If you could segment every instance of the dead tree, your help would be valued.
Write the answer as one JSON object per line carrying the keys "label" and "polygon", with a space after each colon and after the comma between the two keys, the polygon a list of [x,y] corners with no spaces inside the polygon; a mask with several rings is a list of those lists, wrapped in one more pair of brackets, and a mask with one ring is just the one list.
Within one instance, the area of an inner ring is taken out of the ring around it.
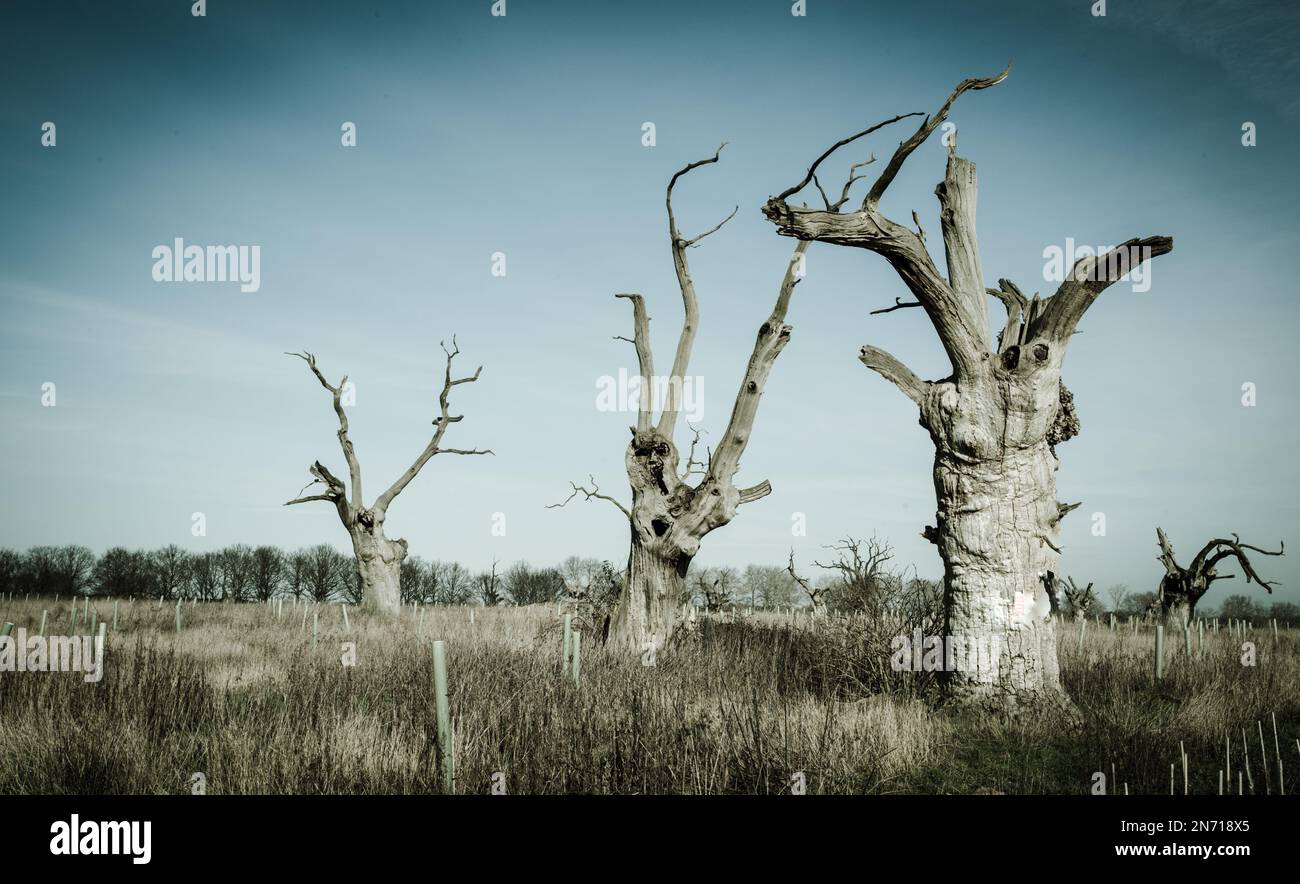
{"label": "dead tree", "polygon": [[287,354],[303,359],[323,387],[331,394],[339,425],[337,435],[349,470],[351,498],[346,485],[317,460],[308,470],[315,480],[308,487],[323,485],[323,492],[299,497],[287,502],[285,506],[313,501],[325,501],[333,504],[352,541],[361,588],[363,605],[378,613],[395,614],[400,611],[400,571],[408,549],[405,539],[388,540],[383,531],[388,509],[392,502],[410,483],[430,459],[437,454],[477,455],[492,454],[490,450],[443,448],[441,443],[448,426],[463,419],[463,415],[451,415],[449,409],[449,395],[454,386],[479,380],[482,366],[470,377],[452,379],[452,363],[459,350],[453,337],[453,348],[443,347],[446,358],[445,376],[439,399],[439,414],[432,419],[435,429],[432,439],[410,467],[369,507],[364,504],[361,467],[348,434],[348,421],[343,401],[343,391],[347,383],[347,375],[335,386],[330,384],[317,366],[314,355],[308,352]]}
{"label": "dead tree", "polygon": [[674,441],[681,403],[681,388],[688,371],[699,320],[699,305],[688,261],[688,250],[722,227],[736,212],[702,234],[689,238],[680,233],[673,211],[673,190],[680,179],[698,167],[718,162],[723,144],[712,157],[690,163],[672,175],[667,187],[666,204],[671,254],[684,307],[684,316],[666,389],[666,399],[656,421],[651,392],[656,381],[650,337],[649,317],[642,294],[617,294],[632,305],[634,332],[632,340],[639,364],[638,416],[624,460],[633,498],[630,508],[600,491],[593,480],[590,486],[573,484],[573,493],[559,507],[579,496],[611,502],[629,520],[631,535],[627,580],[613,616],[609,639],[638,652],[647,642],[666,643],[674,631],[687,571],[705,535],[733,520],[739,506],[753,502],[772,492],[767,480],[741,489],[733,481],[750,436],[763,389],[772,365],[790,338],[791,328],[784,322],[793,292],[802,275],[802,257],[811,243],[799,242],[787,266],[771,314],[761,325],[726,428],[716,448],[702,461],[695,460],[697,433],[683,467]]}
{"label": "dead tree", "polygon": [[807,579],[799,576],[795,570],[793,559],[793,552],[791,550],[787,570],[800,588],[808,598],[812,606],[814,616],[824,616],[827,610],[826,603],[826,596],[830,588],[828,585],[817,586]]}
{"label": "dead tree", "polygon": [[907,159],[947,117],[959,95],[1002,83],[1009,69],[994,78],[963,80],[935,115],[927,117],[912,136],[900,144],[856,210],[795,208],[786,201],[816,179],[817,168],[833,151],[879,127],[846,138],[821,155],[801,182],[769,200],[763,211],[783,236],[865,249],[885,257],[916,300],[894,306],[920,306],[935,329],[953,369],[948,377],[929,383],[887,352],[870,345],[860,349],[859,361],[894,384],[916,404],[936,449],[934,476],[938,508],[936,524],[922,533],[938,546],[944,564],[946,633],[1000,648],[989,667],[950,672],[946,687],[952,697],[964,700],[995,698],[1009,704],[1018,698],[1061,697],[1054,632],[1042,576],[1057,566],[1060,518],[1071,508],[1055,500],[1056,444],[1078,433],[1077,417],[1060,379],[1065,352],[1078,322],[1102,291],[1144,260],[1172,251],[1170,237],[1135,238],[1101,255],[1078,260],[1052,297],[1027,299],[1008,279],[988,291],[1005,304],[1008,318],[993,344],[976,235],[976,177],[974,164],[958,156],[950,143],[945,177],[936,188],[948,275],[937,269],[914,211],[915,230],[883,215],[879,202]]}
{"label": "dead tree", "polygon": [[1227,558],[1236,558],[1248,584],[1254,581],[1271,595],[1271,587],[1278,582],[1261,579],[1246,555],[1247,550],[1270,556],[1284,556],[1284,543],[1275,553],[1241,542],[1235,533],[1232,540],[1218,539],[1210,540],[1195,557],[1189,567],[1183,568],[1177,564],[1172,547],[1162,529],[1156,528],[1161,553],[1158,559],[1167,569],[1151,607],[1151,613],[1166,623],[1181,628],[1193,620],[1196,605],[1215,580],[1232,579],[1235,575],[1217,573],[1217,564]]}
{"label": "dead tree", "polygon": [[1065,580],[1059,582],[1060,591],[1063,593],[1072,613],[1076,620],[1084,619],[1098,600],[1093,589],[1093,583],[1088,583],[1086,587],[1080,587],[1071,576]]}

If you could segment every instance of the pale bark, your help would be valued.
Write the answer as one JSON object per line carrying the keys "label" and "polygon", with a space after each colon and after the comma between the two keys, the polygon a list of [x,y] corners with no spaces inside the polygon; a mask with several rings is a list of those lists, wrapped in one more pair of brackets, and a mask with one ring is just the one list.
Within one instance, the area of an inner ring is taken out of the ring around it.
{"label": "pale bark", "polygon": [[449,425],[461,421],[463,416],[449,414],[449,393],[455,385],[477,381],[482,366],[471,376],[454,380],[451,374],[452,363],[459,350],[453,338],[453,349],[443,348],[447,358],[444,381],[439,398],[440,413],[432,420],[436,429],[431,440],[412,465],[369,508],[363,503],[361,467],[348,434],[350,428],[341,395],[347,381],[347,375],[336,386],[329,383],[317,366],[314,355],[306,352],[289,354],[304,360],[323,387],[330,392],[339,424],[337,435],[349,469],[352,495],[350,500],[345,485],[317,460],[309,469],[313,484],[325,487],[320,493],[298,497],[287,502],[285,506],[312,501],[333,503],[352,542],[361,589],[363,607],[380,614],[397,614],[400,610],[400,570],[408,548],[405,539],[389,540],[383,532],[388,507],[434,455],[441,453],[470,455],[491,454],[490,450],[443,448],[441,442]]}
{"label": "pale bark", "polygon": [[706,534],[731,522],[740,506],[757,500],[772,492],[767,480],[742,489],[734,482],[756,418],[761,395],[772,366],[789,339],[792,328],[784,323],[794,288],[799,281],[800,259],[811,243],[799,242],[785,272],[771,314],[761,325],[724,434],[705,462],[694,460],[695,443],[683,467],[674,439],[681,407],[679,392],[688,371],[699,320],[699,304],[689,265],[688,250],[719,229],[735,212],[706,232],[688,240],[679,232],[672,206],[673,189],[681,177],[698,167],[718,162],[721,147],[712,157],[686,165],[668,183],[666,202],[672,258],[683,302],[683,318],[668,384],[669,397],[655,422],[650,397],[654,374],[647,310],[641,294],[618,294],[633,305],[634,344],[638,359],[641,388],[637,422],[624,457],[632,498],[630,507],[599,491],[593,480],[589,486],[574,484],[571,498],[555,506],[564,506],[578,494],[611,502],[628,518],[631,533],[628,566],[623,593],[612,616],[609,637],[613,644],[638,652],[649,643],[666,644],[675,631],[685,588],[685,575]]}
{"label": "pale bark", "polygon": [[[1131,251],[1106,264],[1090,258],[1078,263],[1051,299],[1026,299],[1010,281],[988,290],[1007,306],[1007,320],[993,347],[976,236],[977,181],[974,164],[958,156],[951,143],[944,179],[936,188],[948,273],[945,279],[931,259],[922,230],[897,224],[880,213],[879,201],[908,156],[942,123],[955,100],[965,91],[989,88],[1005,79],[1007,71],[994,78],[962,81],[941,109],[898,148],[856,213],[790,207],[791,190],[769,201],[763,211],[782,235],[868,249],[886,258],[916,300],[878,312],[919,305],[933,324],[953,368],[950,377],[928,383],[883,349],[863,346],[858,359],[915,401],[935,447],[934,482],[938,507],[936,524],[923,532],[937,546],[945,567],[946,634],[992,648],[991,665],[960,668],[946,675],[948,695],[962,701],[992,700],[1003,705],[1061,697],[1050,598],[1043,581],[1058,566],[1060,518],[1075,506],[1058,503],[1055,496],[1056,444],[1078,433],[1071,397],[1061,382],[1061,367],[1074,326],[1099,293],[1132,268]],[[1171,239],[1159,237],[1127,242],[1118,249],[1136,248],[1136,261],[1171,251]],[[1094,274],[1097,266],[1119,271]]]}

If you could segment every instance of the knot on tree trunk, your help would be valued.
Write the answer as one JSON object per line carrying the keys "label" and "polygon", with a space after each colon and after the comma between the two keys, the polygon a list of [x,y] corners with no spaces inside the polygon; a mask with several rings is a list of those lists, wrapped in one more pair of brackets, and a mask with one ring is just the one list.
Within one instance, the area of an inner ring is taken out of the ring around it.
{"label": "knot on tree trunk", "polygon": [[1055,455],[1055,446],[1078,435],[1080,431],[1081,426],[1075,406],[1073,395],[1064,384],[1063,381],[1059,381],[1059,406],[1055,417],[1047,433],[1046,440]]}

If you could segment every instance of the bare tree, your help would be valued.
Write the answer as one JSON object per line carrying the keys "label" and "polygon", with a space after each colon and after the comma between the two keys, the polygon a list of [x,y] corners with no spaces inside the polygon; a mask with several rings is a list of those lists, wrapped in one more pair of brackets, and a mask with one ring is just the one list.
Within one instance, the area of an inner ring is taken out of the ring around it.
{"label": "bare tree", "polygon": [[788,606],[793,604],[798,588],[786,569],[776,566],[748,565],[744,573],[744,581],[750,592],[751,606],[768,609]]}
{"label": "bare tree", "polygon": [[504,600],[502,577],[497,573],[498,563],[494,560],[489,571],[481,572],[476,579],[476,587],[478,596],[485,607],[492,607],[501,604]]}
{"label": "bare tree", "polygon": [[1215,539],[1208,542],[1195,557],[1187,569],[1177,565],[1171,545],[1162,529],[1157,527],[1157,539],[1162,552],[1158,558],[1167,571],[1162,579],[1155,599],[1151,604],[1152,613],[1179,627],[1190,622],[1195,613],[1196,605],[1215,580],[1230,579],[1235,575],[1217,573],[1217,565],[1228,557],[1236,559],[1248,583],[1255,582],[1271,594],[1271,587],[1277,581],[1265,581],[1258,575],[1245,552],[1250,551],[1269,556],[1284,556],[1284,545],[1280,544],[1279,551],[1272,552],[1241,542],[1235,533],[1232,539]]}
{"label": "bare tree", "polygon": [[189,553],[175,544],[171,544],[156,551],[152,555],[157,582],[157,587],[160,593],[168,598],[180,599],[187,595],[191,578],[191,557]]}
{"label": "bare tree", "polygon": [[308,550],[300,548],[289,554],[287,566],[287,590],[294,599],[301,599],[308,594],[308,575],[311,565],[311,557]]}
{"label": "bare tree", "polygon": [[[1062,698],[1053,625],[1041,576],[1056,569],[1060,520],[1072,507],[1055,501],[1056,445],[1079,432],[1071,398],[1060,381],[1062,361],[1078,322],[1100,293],[1146,259],[1172,251],[1172,240],[1164,236],[1130,240],[1112,250],[1077,261],[1052,297],[1027,299],[1008,279],[986,290],[975,236],[976,178],[974,163],[959,157],[950,141],[945,178],[936,188],[948,276],[935,266],[915,212],[916,230],[886,218],[878,204],[908,157],[943,123],[956,99],[967,91],[987,89],[1003,81],[1010,69],[992,78],[962,80],[936,114],[927,117],[911,137],[900,144],[858,208],[844,213],[827,200],[825,210],[791,206],[787,200],[816,179],[817,168],[833,151],[879,128],[875,126],[835,144],[814,162],[803,181],[769,200],[763,212],[783,236],[866,249],[885,257],[916,300],[894,306],[920,306],[937,333],[953,369],[950,377],[927,383],[893,356],[874,346],[863,346],[858,359],[895,385],[916,404],[936,449],[934,476],[938,508],[936,524],[922,533],[937,545],[945,566],[945,633],[999,647],[988,668],[964,668],[950,674],[944,687],[953,698],[974,700],[996,697],[1008,705],[1019,698]],[[1004,302],[1008,317],[992,349],[986,291]],[[860,177],[851,172],[846,189]]]}
{"label": "bare tree", "polygon": [[533,569],[526,561],[513,564],[507,571],[504,578],[505,593],[512,603],[518,606],[553,603],[565,590],[565,582],[559,569],[553,568]]}
{"label": "bare tree", "polygon": [[451,562],[446,565],[442,572],[442,578],[436,601],[445,604],[464,604],[471,600],[474,594],[473,582],[470,574],[466,568],[457,562]]}
{"label": "bare tree", "polygon": [[220,563],[220,556],[218,552],[209,551],[190,557],[190,576],[189,587],[193,597],[201,601],[213,601],[218,599],[223,591]]}
{"label": "bare tree", "polygon": [[222,599],[228,598],[232,601],[239,602],[246,600],[252,594],[255,566],[252,549],[248,545],[236,544],[219,551],[219,563],[222,582]]}
{"label": "bare tree", "polygon": [[346,558],[332,547],[326,544],[318,544],[307,551],[306,569],[304,574],[306,593],[314,601],[320,603],[328,602],[341,588],[339,577],[342,569],[339,562]]}
{"label": "bare tree", "polygon": [[1097,596],[1093,589],[1093,583],[1088,583],[1086,587],[1079,586],[1071,576],[1063,581],[1059,581],[1060,590],[1064,595],[1069,609],[1076,620],[1084,618],[1088,615],[1097,602]]}
{"label": "bare tree", "polygon": [[1111,601],[1111,611],[1117,613],[1121,612],[1124,608],[1125,602],[1130,593],[1130,589],[1124,584],[1116,584],[1111,586],[1107,589],[1107,593]]}
{"label": "bare tree", "polygon": [[251,583],[255,598],[261,601],[269,600],[277,593],[284,579],[286,567],[286,557],[278,547],[263,545],[253,550]]}
{"label": "bare tree", "polygon": [[901,579],[887,567],[894,557],[892,544],[874,536],[864,541],[849,536],[830,546],[836,557],[828,563],[813,561],[817,567],[833,573],[837,582],[830,596],[836,610],[877,614],[887,599],[887,584],[901,584]]}
{"label": "bare tree", "polygon": [[662,409],[656,422],[651,392],[657,382],[654,369],[648,313],[641,294],[617,294],[631,303],[633,316],[633,343],[639,364],[638,416],[624,460],[633,498],[630,508],[600,491],[593,478],[590,487],[573,483],[573,493],[560,507],[578,495],[612,502],[630,522],[631,538],[627,577],[608,637],[625,648],[639,651],[647,642],[666,643],[674,631],[689,566],[706,534],[731,522],[739,507],[768,495],[772,488],[767,481],[739,489],[733,481],[749,439],[763,389],[773,363],[788,341],[792,328],[784,323],[792,294],[802,275],[802,258],[810,243],[800,242],[788,263],[770,316],[761,325],[726,428],[717,446],[704,460],[696,460],[697,431],[684,466],[674,441],[681,405],[682,387],[688,371],[699,322],[699,304],[689,266],[688,251],[724,225],[736,212],[705,232],[689,238],[680,232],[673,210],[673,190],[680,179],[697,168],[718,162],[723,145],[710,157],[687,164],[672,176],[665,192],[669,239],[684,313]]}
{"label": "bare tree", "polygon": [[815,584],[807,579],[799,576],[795,570],[793,559],[793,551],[791,550],[787,569],[792,578],[808,598],[812,607],[815,616],[823,616],[826,612],[826,597],[830,589],[830,585],[825,583]]}
{"label": "bare tree", "polygon": [[317,366],[314,355],[308,352],[287,354],[303,359],[323,387],[331,393],[339,425],[337,435],[349,469],[351,499],[345,485],[317,460],[308,470],[315,480],[309,486],[324,485],[324,492],[291,499],[285,505],[316,501],[333,503],[352,541],[364,604],[378,613],[397,614],[401,605],[400,567],[407,554],[407,544],[404,539],[390,540],[384,536],[384,523],[388,508],[433,456],[442,453],[464,455],[492,454],[491,450],[443,448],[441,443],[448,426],[463,419],[463,415],[451,415],[449,408],[449,396],[453,386],[477,381],[483,367],[478,368],[472,376],[452,379],[452,363],[459,351],[454,337],[450,351],[444,346],[446,368],[439,403],[440,413],[432,419],[435,429],[432,439],[408,469],[368,507],[364,504],[361,467],[348,434],[348,422],[342,399],[347,380],[345,375],[337,386],[331,385]]}

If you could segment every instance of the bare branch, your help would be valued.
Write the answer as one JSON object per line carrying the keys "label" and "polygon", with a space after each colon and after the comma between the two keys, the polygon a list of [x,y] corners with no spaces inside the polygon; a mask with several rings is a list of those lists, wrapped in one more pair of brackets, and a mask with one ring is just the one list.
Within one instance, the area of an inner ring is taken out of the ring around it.
{"label": "bare branch", "polygon": [[[354,508],[348,503],[345,485],[317,460],[308,469],[314,480],[303,488],[298,497],[286,502],[285,506],[308,502],[319,501],[329,502],[334,504],[345,526],[352,524],[354,517]],[[326,490],[323,493],[303,496],[301,492],[318,485],[324,486]]]}
{"label": "bare branch", "polygon": [[1254,582],[1262,586],[1271,594],[1271,586],[1278,585],[1277,581],[1265,581],[1258,575],[1246,554],[1247,550],[1270,556],[1284,556],[1284,544],[1275,552],[1266,550],[1247,544],[1241,543],[1239,538],[1235,533],[1232,540],[1216,539],[1209,542],[1198,554],[1189,570],[1196,571],[1203,568],[1205,573],[1212,579],[1223,579],[1231,575],[1220,576],[1213,573],[1216,566],[1221,560],[1231,557],[1237,560],[1248,583]]}
{"label": "bare branch", "polygon": [[634,314],[634,344],[639,362],[640,382],[640,389],[638,397],[638,432],[644,433],[649,431],[652,421],[652,410],[653,406],[651,393],[654,376],[653,357],[649,334],[649,320],[642,295],[633,293],[616,294],[615,298],[625,298],[631,301]]}
{"label": "bare branch", "polygon": [[909,398],[919,406],[924,402],[926,383],[918,378],[914,372],[886,351],[872,346],[862,346],[858,359],[866,366],[894,384]]}
{"label": "bare branch", "polygon": [[872,126],[855,134],[842,139],[831,146],[813,162],[804,178],[797,184],[785,190],[773,198],[779,201],[783,201],[796,194],[812,181],[819,165],[832,154],[840,148],[869,134],[908,117],[921,116],[921,111],[900,115]]}
{"label": "bare branch", "polygon": [[896,296],[894,305],[890,307],[870,311],[870,315],[877,315],[886,314],[901,309],[924,306],[919,301],[907,302],[903,302]]}
{"label": "bare branch", "polygon": [[739,505],[747,504],[767,496],[771,493],[772,489],[770,482],[768,480],[764,480],[754,486],[739,490]]}
{"label": "bare branch", "polygon": [[1173,240],[1166,235],[1143,238],[1132,238],[1100,256],[1088,256],[1077,262],[1053,296],[1046,301],[1041,317],[1027,323],[1026,338],[1041,337],[1067,342],[1079,321],[1100,293],[1144,261],[1172,252]]}
{"label": "bare branch", "polygon": [[798,275],[802,257],[810,245],[806,240],[797,244],[794,254],[788,262],[772,313],[760,327],[748,365],[735,400],[729,421],[710,463],[709,477],[719,483],[730,483],[738,468],[756,417],[760,398],[772,365],[788,341],[792,328],[784,324],[792,294],[800,279]]}
{"label": "bare branch", "polygon": [[698,301],[690,273],[687,250],[695,241],[683,239],[677,226],[672,206],[673,189],[680,178],[698,167],[718,162],[721,150],[727,145],[723,142],[712,157],[690,163],[672,176],[666,190],[666,206],[674,265],[683,300],[684,318],[668,384],[667,399],[657,427],[659,435],[671,439],[680,407],[680,387],[687,370],[699,321]]}
{"label": "bare branch", "polygon": [[436,429],[431,440],[414,462],[376,501],[373,510],[381,519],[391,502],[415,477],[429,460],[438,453],[464,454],[468,455],[491,454],[490,450],[440,449],[440,443],[449,425],[460,420],[462,416],[451,416],[449,409],[449,395],[453,386],[478,381],[483,367],[478,367],[472,376],[453,379],[452,374],[453,360],[460,352],[454,335],[452,349],[447,349],[444,342],[440,344],[446,356],[444,382],[439,395],[439,413],[432,422]]}
{"label": "bare branch", "polygon": [[594,482],[594,477],[589,475],[591,485],[590,489],[572,482],[570,484],[573,490],[569,497],[559,503],[549,505],[545,508],[563,508],[579,494],[583,494],[586,500],[599,499],[614,504],[630,521],[632,517],[630,511],[616,499],[600,492],[598,485]]}
{"label": "bare branch", "polygon": [[352,491],[352,502],[355,507],[363,507],[361,467],[354,451],[353,445],[348,435],[349,427],[346,413],[341,401],[342,391],[347,383],[347,375],[344,376],[337,387],[330,385],[317,365],[315,357],[309,352],[298,353],[285,353],[304,360],[323,387],[331,393],[334,408],[339,424],[337,435],[349,469]]}
{"label": "bare branch", "polygon": [[932,117],[928,117],[911,137],[900,144],[864,200],[862,207],[864,211],[875,207],[886,190],[897,175],[908,156],[927,139],[932,132],[945,120],[953,104],[964,92],[972,90],[981,90],[1001,83],[1009,74],[1011,65],[1009,64],[1000,74],[991,78],[971,78],[961,81],[938,112]]}
{"label": "bare branch", "polygon": [[[690,446],[684,470],[680,477],[681,482],[685,482],[694,474],[707,475],[708,464],[695,459],[696,449],[702,432],[699,428],[692,426],[693,436]],[[709,452],[708,459],[711,464],[712,457],[711,452]],[[699,467],[699,470],[694,470],[693,467]]]}
{"label": "bare branch", "polygon": [[729,215],[712,228],[693,238],[684,241],[685,247],[695,247],[701,240],[715,232],[728,222],[734,218],[738,211],[738,204]]}

